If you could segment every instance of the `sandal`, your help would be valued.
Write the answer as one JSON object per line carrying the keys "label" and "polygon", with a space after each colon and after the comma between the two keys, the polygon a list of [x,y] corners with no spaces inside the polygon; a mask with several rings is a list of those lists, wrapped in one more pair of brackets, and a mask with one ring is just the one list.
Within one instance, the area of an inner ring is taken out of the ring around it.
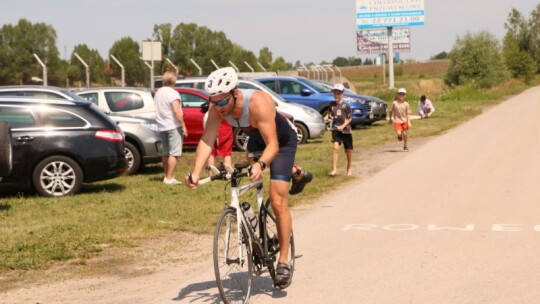
{"label": "sandal", "polygon": [[289,265],[285,263],[278,263],[277,267],[276,268],[276,274],[274,280],[274,285],[280,289],[284,289],[291,285],[291,270]]}

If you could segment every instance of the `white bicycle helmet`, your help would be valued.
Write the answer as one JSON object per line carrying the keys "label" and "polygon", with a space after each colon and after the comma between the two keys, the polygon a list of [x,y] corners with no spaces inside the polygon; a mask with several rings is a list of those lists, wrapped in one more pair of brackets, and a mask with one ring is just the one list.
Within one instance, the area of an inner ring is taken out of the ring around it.
{"label": "white bicycle helmet", "polygon": [[235,70],[231,67],[226,67],[217,70],[211,73],[206,80],[205,85],[205,90],[212,96],[218,95],[232,91],[237,86],[238,80],[238,76]]}

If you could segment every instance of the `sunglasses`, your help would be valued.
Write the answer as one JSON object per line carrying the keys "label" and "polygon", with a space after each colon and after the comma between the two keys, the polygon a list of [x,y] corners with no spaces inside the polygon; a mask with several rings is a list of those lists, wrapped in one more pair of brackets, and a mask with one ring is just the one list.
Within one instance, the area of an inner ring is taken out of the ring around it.
{"label": "sunglasses", "polygon": [[231,93],[229,96],[228,96],[224,99],[218,101],[214,101],[210,100],[210,98],[209,97],[209,102],[214,105],[217,106],[221,107],[226,105],[227,104],[229,99],[232,95]]}

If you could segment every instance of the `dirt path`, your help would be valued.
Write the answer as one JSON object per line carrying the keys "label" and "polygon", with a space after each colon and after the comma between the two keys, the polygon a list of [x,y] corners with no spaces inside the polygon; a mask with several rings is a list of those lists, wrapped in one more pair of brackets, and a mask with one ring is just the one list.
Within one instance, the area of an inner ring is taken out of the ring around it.
{"label": "dirt path", "polygon": [[[154,240],[138,248],[127,250],[110,249],[105,251],[100,256],[89,261],[84,270],[74,269],[67,266],[53,268],[44,274],[38,273],[32,283],[20,282],[18,287],[0,294],[0,303],[39,303],[43,304],[62,303],[92,303],[96,304],[115,303],[147,303],[159,297],[164,291],[180,287],[190,278],[211,267],[211,236],[182,233],[166,239]],[[364,180],[375,174],[403,156],[398,141],[366,149],[358,148],[355,153],[354,175],[362,177],[358,180]],[[294,218],[300,217],[311,210],[315,205],[302,205],[292,210]],[[416,149],[431,139],[429,138],[417,138],[410,141],[411,150]],[[179,294],[178,301],[184,296]],[[88,276],[87,272],[96,273]],[[119,263],[119,259],[126,261]]]}

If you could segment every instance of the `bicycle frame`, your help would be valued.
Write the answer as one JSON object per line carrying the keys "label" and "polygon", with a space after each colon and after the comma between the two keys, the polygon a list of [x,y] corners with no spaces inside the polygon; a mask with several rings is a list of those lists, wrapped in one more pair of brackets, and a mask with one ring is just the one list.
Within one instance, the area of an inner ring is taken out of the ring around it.
{"label": "bicycle frame", "polygon": [[[209,169],[217,175],[200,180],[199,183],[201,185],[214,180],[229,180],[231,184],[230,188],[231,200],[228,206],[235,209],[237,218],[238,244],[242,244],[242,224],[246,228],[248,240],[253,240],[256,232],[246,218],[243,210],[240,205],[240,196],[246,193],[253,188],[257,188],[257,194],[256,198],[257,202],[257,209],[259,213],[263,205],[263,180],[261,179],[242,186],[239,186],[240,178],[247,176],[247,173],[241,173],[241,169],[246,168],[250,164],[246,164],[235,169],[224,163],[225,173],[213,166],[209,166]],[[239,248],[239,262],[243,263],[245,260],[241,245]],[[229,248],[229,242],[228,238],[225,242],[225,252],[228,252]],[[227,235],[229,235],[230,227],[230,221],[227,221]],[[251,241],[247,244],[253,253],[253,245]]]}

